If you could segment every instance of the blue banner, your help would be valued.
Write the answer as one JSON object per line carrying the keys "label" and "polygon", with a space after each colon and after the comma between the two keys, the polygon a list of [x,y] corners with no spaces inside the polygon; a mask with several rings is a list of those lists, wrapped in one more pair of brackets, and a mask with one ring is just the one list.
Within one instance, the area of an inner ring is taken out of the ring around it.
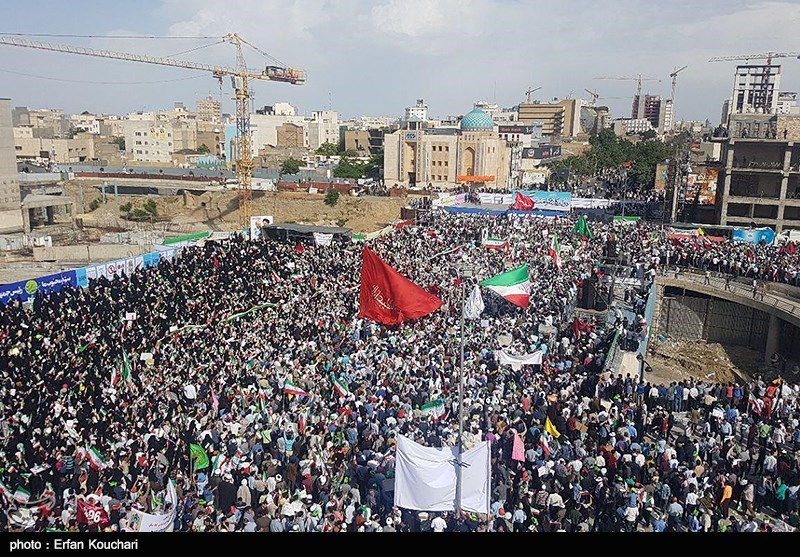
{"label": "blue banner", "polygon": [[534,210],[547,211],[553,211],[566,213],[570,211],[572,207],[572,192],[553,192],[534,190],[517,190],[521,193],[531,198],[535,202]]}
{"label": "blue banner", "polygon": [[18,298],[25,302],[32,298],[39,292],[45,293],[50,292],[56,292],[67,285],[75,287],[78,286],[76,271],[71,270],[15,283],[0,286],[0,303],[4,304],[14,299]]}
{"label": "blue banner", "polygon": [[775,237],[775,233],[771,228],[763,227],[764,228],[752,229],[743,229],[735,228],[732,233],[732,240],[734,241],[745,242],[753,244],[757,244],[764,243],[768,245],[773,243]]}

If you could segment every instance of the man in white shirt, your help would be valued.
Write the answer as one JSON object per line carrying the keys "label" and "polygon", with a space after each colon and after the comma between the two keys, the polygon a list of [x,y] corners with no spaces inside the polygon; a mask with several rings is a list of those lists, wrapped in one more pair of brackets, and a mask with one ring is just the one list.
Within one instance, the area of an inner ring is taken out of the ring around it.
{"label": "man in white shirt", "polygon": [[431,521],[431,526],[434,532],[443,532],[447,529],[447,524],[445,520],[441,516],[437,516]]}

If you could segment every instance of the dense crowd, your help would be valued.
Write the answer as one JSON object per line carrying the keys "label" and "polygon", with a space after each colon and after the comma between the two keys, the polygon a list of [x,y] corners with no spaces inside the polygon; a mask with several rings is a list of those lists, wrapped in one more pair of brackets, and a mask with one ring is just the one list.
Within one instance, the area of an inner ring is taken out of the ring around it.
{"label": "dense crowd", "polygon": [[[1,488],[1,529],[136,529],[135,514],[170,515],[175,489],[175,531],[473,531],[764,530],[772,527],[765,515],[798,526],[798,387],[764,380],[728,385],[694,379],[665,385],[614,370],[605,359],[620,327],[644,334],[641,314],[649,283],[659,266],[683,265],[752,273],[769,280],[797,279],[798,257],[768,247],[669,240],[660,228],[643,223],[624,228],[593,224],[594,238],[586,241],[571,232],[575,220],[441,215],[425,226],[406,226],[369,244],[387,263],[446,302],[441,309],[417,321],[390,328],[357,318],[361,244],[336,241],[325,247],[236,238],[189,248],[157,266],[35,299],[29,308],[15,301],[0,309]],[[462,296],[478,281],[525,263],[530,267],[531,305],[523,310],[485,290],[482,319],[469,322],[465,345],[465,448],[485,439],[492,441],[491,515],[416,512],[393,505],[396,439],[401,434],[430,447],[457,444],[458,337]],[[609,250],[609,239],[639,282],[629,300],[639,326],[602,319],[574,320],[575,299]],[[543,363],[514,369],[498,365],[500,348],[515,355],[544,351]],[[80,510],[86,502],[107,513],[101,523],[87,523]],[[440,418],[421,412],[420,407],[442,397],[447,412]],[[508,250],[489,250],[480,244],[484,236],[509,240]],[[524,441],[524,460],[512,459],[515,430]],[[556,233],[564,249],[559,263],[547,252]],[[540,332],[542,325],[557,329],[555,336]],[[344,393],[336,389],[334,379],[347,386]]]}

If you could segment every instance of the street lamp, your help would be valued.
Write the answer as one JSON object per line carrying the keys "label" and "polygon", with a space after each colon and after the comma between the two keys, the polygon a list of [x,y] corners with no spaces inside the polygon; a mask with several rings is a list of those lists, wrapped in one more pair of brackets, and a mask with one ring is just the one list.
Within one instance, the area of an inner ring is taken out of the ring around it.
{"label": "street lamp", "polygon": [[457,266],[461,276],[461,296],[460,335],[459,339],[460,349],[459,383],[458,394],[458,429],[457,452],[457,462],[456,473],[457,477],[456,492],[457,516],[460,517],[462,508],[462,465],[463,443],[463,408],[464,386],[464,353],[465,341],[464,337],[465,325],[466,283],[465,279],[474,275],[474,267],[463,260]]}

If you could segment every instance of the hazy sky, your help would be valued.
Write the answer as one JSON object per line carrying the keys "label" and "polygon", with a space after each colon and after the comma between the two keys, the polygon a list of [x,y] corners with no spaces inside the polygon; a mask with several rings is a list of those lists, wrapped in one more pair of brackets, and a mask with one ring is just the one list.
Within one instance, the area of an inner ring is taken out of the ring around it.
{"label": "hazy sky", "polygon": [[[331,106],[347,117],[363,115],[398,115],[418,98],[425,98],[434,117],[465,113],[477,99],[511,107],[524,99],[527,87],[543,87],[535,96],[541,100],[571,96],[588,98],[585,87],[608,97],[631,96],[636,91],[634,82],[594,80],[598,76],[627,76],[642,73],[662,80],[646,82],[643,90],[669,97],[672,67],[690,65],[679,75],[676,99],[677,118],[719,120],[721,103],[730,93],[735,63],[707,63],[711,56],[799,50],[800,1],[683,0],[561,0],[161,0],[79,1],[38,0],[32,4],[5,1],[0,32],[122,35],[220,36],[234,31],[287,65],[307,69],[309,82],[302,86],[264,82],[256,84],[256,106],[285,100],[297,106],[301,114]],[[184,70],[10,47],[0,45],[0,97],[10,97],[16,105],[59,107],[71,112],[89,111],[114,113],[169,108],[175,100],[193,107],[196,100],[210,93],[219,96],[217,81],[205,74]],[[211,40],[158,40],[42,38],[53,42],[169,56],[215,41]],[[230,65],[236,63],[232,46],[219,45],[176,56],[188,60]],[[800,90],[800,59],[783,59],[782,90]],[[629,116],[630,99],[603,99],[615,116]],[[251,50],[245,54],[250,67],[264,66],[266,60]],[[223,91],[226,112],[232,108],[230,84],[226,80]],[[48,80],[25,76],[18,73],[57,78]],[[123,85],[118,82],[159,82]]]}

